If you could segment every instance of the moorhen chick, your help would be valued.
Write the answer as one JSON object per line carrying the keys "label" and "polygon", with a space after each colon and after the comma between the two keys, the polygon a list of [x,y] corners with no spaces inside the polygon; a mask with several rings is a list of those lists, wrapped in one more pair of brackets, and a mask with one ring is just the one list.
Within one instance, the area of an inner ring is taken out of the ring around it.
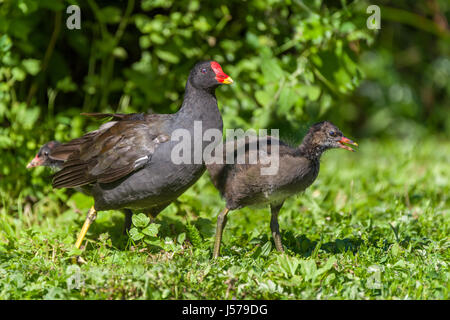
{"label": "moorhen chick", "polygon": [[[271,221],[270,226],[277,251],[283,251],[278,221],[278,214],[286,198],[303,191],[312,184],[318,175],[320,164],[320,158],[323,152],[332,148],[343,148],[351,151],[355,151],[345,144],[357,146],[357,144],[344,136],[340,130],[330,122],[326,121],[312,125],[300,145],[294,149],[285,143],[270,136],[258,139],[258,154],[261,149],[261,139],[266,139],[267,154],[271,154],[271,150],[274,143],[278,143],[279,166],[276,175],[261,175],[261,168],[268,166],[259,160],[253,164],[249,164],[249,139],[242,144],[245,148],[246,164],[236,163],[236,149],[233,142],[230,149],[235,153],[235,161],[231,164],[220,164],[214,163],[206,165],[214,185],[226,200],[226,207],[218,216],[213,258],[217,258],[219,254],[223,230],[225,226],[227,213],[231,210],[239,209],[248,206],[270,205],[271,211]],[[227,151],[225,146],[224,151],[224,158]]]}
{"label": "moorhen chick", "polygon": [[[55,160],[51,159],[49,155],[55,147],[59,146],[61,143],[57,141],[50,141],[42,145],[35,157],[27,164],[26,168],[29,169],[35,167],[42,166],[51,168],[53,170],[60,170],[63,166],[64,161],[60,160]],[[124,235],[125,233],[130,230],[132,221],[132,211],[128,209],[124,209],[122,210],[125,215],[125,221],[123,231]],[[87,195],[91,195],[89,184],[81,187],[75,187],[74,189],[77,191]],[[116,118],[122,114],[111,114],[110,117]],[[97,114],[85,114],[94,116]]]}
{"label": "moorhen chick", "polygon": [[61,144],[60,142],[56,141],[50,141],[41,146],[38,152],[34,158],[27,164],[26,168],[29,169],[34,167],[43,166],[52,168],[53,170],[57,170],[62,168],[62,165],[64,161],[58,160],[54,160],[49,157],[50,152],[57,146]]}
{"label": "moorhen chick", "polygon": [[[198,62],[191,70],[185,88],[184,100],[179,111],[173,114],[134,114],[117,121],[111,121],[104,124],[97,130],[88,133],[81,137],[56,147],[50,154],[51,159],[64,161],[63,168],[54,175],[53,188],[74,187],[89,185],[96,204],[90,209],[75,246],[79,248],[90,225],[95,220],[97,211],[116,209],[131,209],[140,210],[154,217],[199,179],[205,170],[204,162],[197,163],[193,162],[177,164],[171,161],[172,150],[180,142],[171,140],[171,135],[175,130],[180,129],[194,137],[194,122],[201,122],[201,138],[206,130],[211,129],[222,131],[223,125],[214,90],[221,84],[229,84],[233,82],[231,78],[223,72],[221,66],[215,61]],[[202,141],[202,150],[209,144]],[[196,150],[191,144],[192,156]],[[96,115],[101,118],[101,114]]]}

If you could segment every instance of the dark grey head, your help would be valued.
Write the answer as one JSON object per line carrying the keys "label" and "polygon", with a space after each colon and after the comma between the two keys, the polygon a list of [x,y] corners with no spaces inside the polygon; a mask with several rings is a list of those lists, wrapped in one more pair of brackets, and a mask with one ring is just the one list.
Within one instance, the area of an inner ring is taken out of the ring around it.
{"label": "dark grey head", "polygon": [[234,81],[227,75],[223,71],[221,67],[217,62],[213,61],[204,61],[198,63],[191,69],[188,80],[192,86],[198,89],[212,89],[216,88],[219,84],[230,84]]}
{"label": "dark grey head", "polygon": [[332,148],[342,148],[351,151],[355,151],[346,144],[349,144],[355,146],[359,145],[343,135],[343,134],[337,126],[328,121],[324,121],[315,124],[311,126],[301,145],[301,149],[313,157],[318,157],[325,151]]}
{"label": "dark grey head", "polygon": [[55,168],[60,168],[63,162],[64,161],[54,160],[49,157],[50,151],[59,145],[60,145],[60,142],[56,141],[49,141],[41,147],[35,157],[28,163],[27,168],[30,168],[40,166],[45,166]]}

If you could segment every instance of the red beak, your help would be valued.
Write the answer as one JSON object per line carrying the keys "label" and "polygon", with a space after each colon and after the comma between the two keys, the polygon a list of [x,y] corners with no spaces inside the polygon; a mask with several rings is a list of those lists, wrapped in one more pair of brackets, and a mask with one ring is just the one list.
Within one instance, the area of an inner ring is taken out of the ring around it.
{"label": "red beak", "polygon": [[222,68],[218,62],[212,61],[211,63],[211,67],[216,75],[216,80],[220,83],[226,84],[230,84],[234,82],[233,81],[228,75],[223,72]]}
{"label": "red beak", "polygon": [[27,169],[32,168],[38,166],[40,166],[42,164],[43,160],[38,157],[40,156],[36,155],[27,165],[26,167]]}
{"label": "red beak", "polygon": [[344,136],[338,142],[341,144],[340,147],[341,148],[351,151],[355,151],[354,149],[346,145],[347,144],[354,145],[352,146],[357,146],[359,145],[355,142],[351,140]]}

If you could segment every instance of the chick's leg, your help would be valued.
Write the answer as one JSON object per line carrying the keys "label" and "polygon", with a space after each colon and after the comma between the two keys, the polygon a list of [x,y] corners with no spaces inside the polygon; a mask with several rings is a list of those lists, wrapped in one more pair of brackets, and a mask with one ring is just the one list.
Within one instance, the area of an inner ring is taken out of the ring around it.
{"label": "chick's leg", "polygon": [[215,240],[213,255],[213,259],[218,257],[220,252],[220,248],[223,230],[225,227],[227,219],[227,214],[230,210],[228,208],[224,208],[224,209],[219,215],[217,220],[217,224]]}
{"label": "chick's leg", "polygon": [[279,229],[278,218],[278,214],[283,204],[279,204],[281,205],[271,205],[271,220],[270,225],[273,237],[277,251],[284,252],[283,245],[282,247],[281,235]]}

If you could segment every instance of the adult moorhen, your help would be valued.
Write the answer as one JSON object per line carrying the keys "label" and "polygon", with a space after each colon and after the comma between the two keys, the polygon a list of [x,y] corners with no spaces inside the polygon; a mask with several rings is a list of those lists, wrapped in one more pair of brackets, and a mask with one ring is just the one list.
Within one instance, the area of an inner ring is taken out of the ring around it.
{"label": "adult moorhen", "polygon": [[[194,138],[194,121],[201,121],[201,138],[207,129],[216,129],[222,131],[222,118],[217,105],[215,90],[220,84],[229,84],[233,82],[231,78],[223,72],[221,66],[215,61],[198,62],[190,72],[186,85],[184,99],[180,110],[173,114],[134,114],[117,121],[111,121],[104,124],[98,129],[57,147],[49,154],[52,160],[64,160],[63,168],[54,175],[53,188],[73,187],[89,185],[96,204],[90,209],[75,246],[79,248],[88,228],[95,219],[97,211],[123,208],[141,210],[150,214],[154,217],[193,184],[203,173],[205,169],[204,163],[187,163],[175,164],[171,159],[172,150],[179,142],[170,140],[172,133],[178,129],[183,129]],[[208,145],[202,141],[202,150]]]}
{"label": "adult moorhen", "polygon": [[[64,161],[60,160],[55,160],[51,159],[49,155],[55,147],[59,146],[61,143],[57,141],[50,141],[42,145],[35,157],[27,164],[26,168],[28,169],[40,166],[49,167],[53,170],[60,170],[63,166]],[[122,210],[125,215],[125,221],[123,231],[124,235],[131,228],[132,218],[132,211],[128,209],[124,209]],[[83,193],[87,195],[91,195],[90,185],[84,185],[86,186],[77,187],[73,188],[77,191]],[[116,118],[120,115],[116,114],[115,115],[111,114],[112,117]],[[91,115],[90,113],[86,115]]]}
{"label": "adult moorhen", "polygon": [[[278,214],[286,198],[303,191],[312,184],[318,175],[320,164],[320,158],[323,152],[331,148],[343,148],[351,151],[355,151],[345,144],[357,145],[358,144],[345,137],[339,129],[330,122],[326,121],[312,125],[301,143],[297,148],[291,147],[285,143],[272,137],[258,138],[257,152],[260,152],[262,139],[266,139],[267,154],[271,154],[274,142],[278,144],[279,164],[277,175],[261,175],[261,168],[268,166],[259,160],[253,164],[249,164],[249,139],[244,142],[246,164],[236,163],[236,149],[232,143],[231,153],[234,149],[235,160],[233,164],[219,164],[213,163],[207,165],[212,181],[226,201],[226,207],[218,216],[213,258],[217,258],[219,254],[222,235],[226,222],[227,213],[231,210],[239,209],[247,206],[264,205],[269,204],[271,209],[271,221],[270,226],[277,251],[283,251],[278,221]],[[227,151],[225,146],[224,157]]]}

